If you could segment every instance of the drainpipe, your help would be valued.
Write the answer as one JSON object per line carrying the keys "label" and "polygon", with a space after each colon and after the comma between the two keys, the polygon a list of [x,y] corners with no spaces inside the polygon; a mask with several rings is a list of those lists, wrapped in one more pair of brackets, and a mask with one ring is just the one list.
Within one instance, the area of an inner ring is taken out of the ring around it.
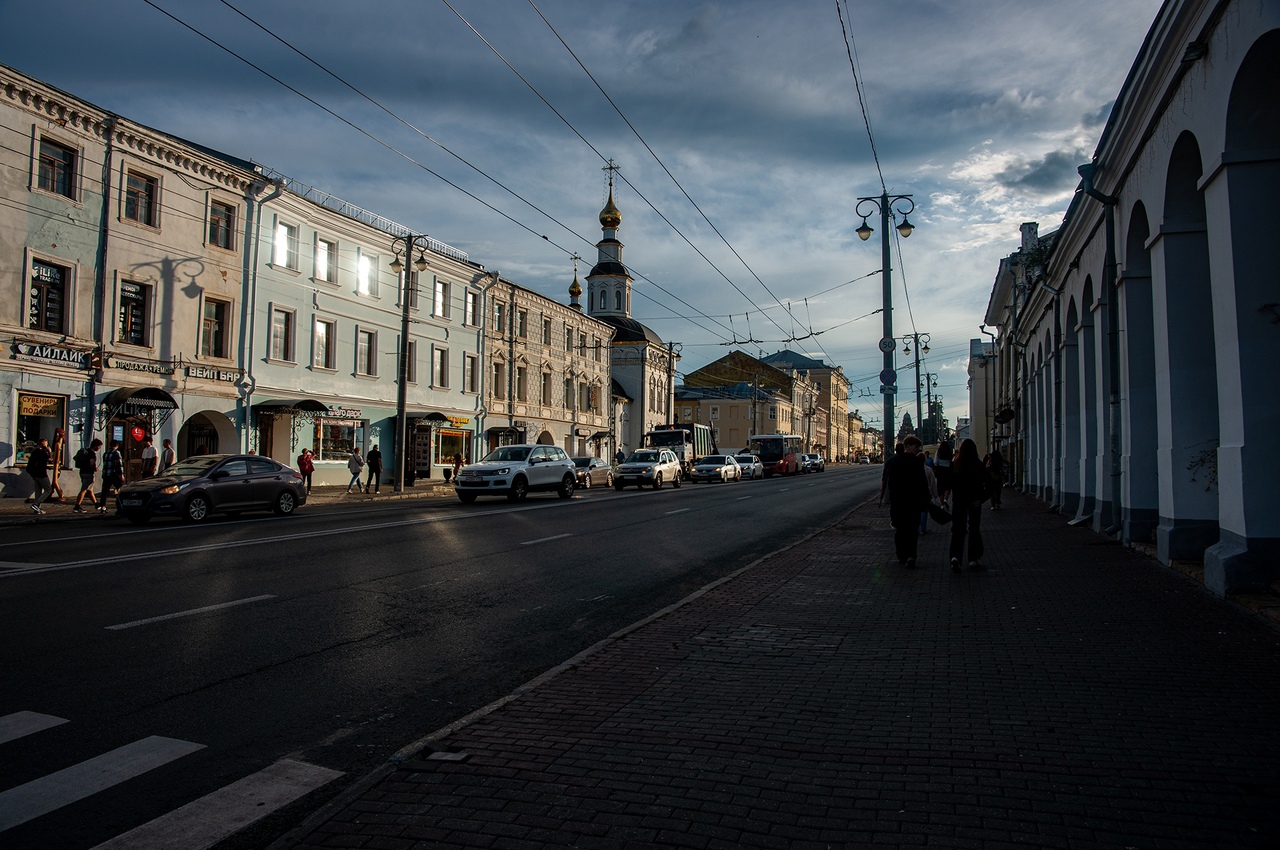
{"label": "drainpipe", "polygon": [[93,438],[96,421],[96,392],[105,346],[105,318],[107,283],[108,244],[109,240],[114,148],[114,137],[118,120],[118,116],[110,115],[107,119],[105,128],[106,140],[102,170],[102,209],[93,296],[93,338],[97,358],[91,358],[86,389],[85,420],[81,433],[83,446],[87,447]]}
{"label": "drainpipe", "polygon": [[500,272],[495,270],[491,275],[491,279],[481,290],[478,305],[480,312],[480,326],[477,367],[480,373],[478,383],[479,400],[478,419],[475,439],[476,444],[473,448],[473,462],[484,456],[479,452],[481,436],[484,432],[488,411],[485,403],[486,395],[488,359],[486,355],[487,348],[488,310],[487,297],[489,290],[499,282]]}
{"label": "drainpipe", "polygon": [[259,264],[261,212],[265,205],[279,197],[284,191],[283,181],[271,180],[271,193],[255,203],[254,197],[267,186],[256,180],[246,191],[245,245],[243,279],[247,290],[245,301],[247,308],[245,312],[247,328],[242,327],[241,363],[244,371],[242,405],[243,429],[241,435],[242,445],[240,449],[246,453],[249,449],[251,399],[257,384],[252,374],[254,343],[255,345],[257,279]]}
{"label": "drainpipe", "polygon": [[1108,442],[1111,454],[1109,487],[1113,509],[1111,525],[1103,531],[1108,535],[1115,534],[1122,529],[1121,510],[1122,485],[1121,436],[1122,421],[1119,392],[1120,377],[1119,348],[1118,299],[1115,289],[1117,280],[1116,235],[1115,209],[1119,198],[1102,192],[1094,186],[1095,163],[1080,165],[1077,170],[1081,177],[1083,192],[1103,204],[1105,223],[1105,248],[1104,277],[1102,291],[1106,293],[1108,354],[1109,408],[1108,424],[1109,436]]}

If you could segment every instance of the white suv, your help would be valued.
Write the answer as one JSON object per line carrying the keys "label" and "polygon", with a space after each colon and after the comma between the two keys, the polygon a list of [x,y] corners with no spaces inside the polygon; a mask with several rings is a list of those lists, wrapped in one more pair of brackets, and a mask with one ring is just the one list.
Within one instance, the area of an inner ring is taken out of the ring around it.
{"label": "white suv", "polygon": [[659,490],[667,480],[676,488],[681,487],[681,464],[675,453],[667,449],[637,449],[616,469],[614,477],[614,489],[620,491],[630,483],[640,487],[647,485]]}
{"label": "white suv", "polygon": [[463,467],[454,480],[455,491],[462,503],[473,503],[479,495],[505,495],[511,502],[522,501],[530,491],[556,490],[562,499],[572,498],[576,485],[576,474],[573,462],[563,449],[549,445],[509,445],[495,448],[479,462]]}

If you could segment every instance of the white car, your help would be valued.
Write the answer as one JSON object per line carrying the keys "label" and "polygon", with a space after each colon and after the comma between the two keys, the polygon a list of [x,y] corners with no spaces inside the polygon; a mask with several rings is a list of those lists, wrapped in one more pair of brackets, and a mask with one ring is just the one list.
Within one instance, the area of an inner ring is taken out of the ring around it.
{"label": "white car", "polygon": [[734,456],[734,458],[742,469],[742,476],[752,480],[764,478],[764,469],[763,464],[758,456],[753,454],[739,454]]}
{"label": "white car", "polygon": [[742,469],[732,455],[707,455],[697,461],[692,468],[690,474],[690,480],[695,482],[702,481],[718,481],[722,483],[729,481],[740,481],[743,476]]}
{"label": "white car", "polygon": [[647,486],[659,489],[668,481],[678,489],[682,483],[680,462],[673,451],[665,449],[641,449],[632,453],[616,470],[614,476],[614,489],[620,491],[630,484],[640,487]]}
{"label": "white car", "polygon": [[479,495],[504,495],[512,502],[523,501],[530,491],[556,491],[562,499],[572,498],[576,487],[576,475],[574,463],[562,448],[549,445],[510,445],[497,447],[477,463],[464,466],[454,480],[455,492],[463,503],[473,503]]}

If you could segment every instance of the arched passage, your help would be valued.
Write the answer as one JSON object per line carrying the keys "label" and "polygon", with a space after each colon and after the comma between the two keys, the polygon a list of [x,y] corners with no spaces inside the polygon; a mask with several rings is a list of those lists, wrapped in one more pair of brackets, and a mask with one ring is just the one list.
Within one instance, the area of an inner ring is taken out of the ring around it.
{"label": "arched passage", "polygon": [[173,444],[178,460],[201,454],[234,453],[239,451],[239,438],[235,427],[225,414],[217,411],[208,410],[195,413],[188,417],[181,427]]}
{"label": "arched passage", "polygon": [[1156,444],[1158,432],[1155,381],[1155,350],[1150,251],[1147,246],[1151,232],[1145,206],[1139,200],[1130,213],[1125,245],[1123,274],[1119,283],[1123,350],[1121,391],[1125,402],[1122,407],[1126,417],[1123,430],[1123,539],[1127,542],[1153,543],[1159,519],[1159,499]]}
{"label": "arched passage", "polygon": [[1099,453],[1101,419],[1099,415],[1100,403],[1098,396],[1099,380],[1098,369],[1099,359],[1097,347],[1098,342],[1095,325],[1096,305],[1092,276],[1086,278],[1081,305],[1079,338],[1080,388],[1080,408],[1082,439],[1081,464],[1081,498],[1079,516],[1092,516],[1097,503],[1101,459]]}
{"label": "arched passage", "polygon": [[1216,458],[1218,443],[1217,374],[1214,341],[1214,311],[1204,197],[1198,185],[1203,169],[1199,145],[1193,134],[1185,131],[1176,141],[1168,164],[1163,222],[1152,248],[1156,283],[1153,290],[1158,426],[1159,520],[1156,538],[1158,556],[1165,564],[1176,559],[1201,560],[1204,551],[1218,540],[1217,489],[1205,461]]}
{"label": "arched passage", "polygon": [[1062,426],[1063,432],[1063,465],[1061,479],[1060,508],[1063,513],[1074,515],[1079,508],[1081,489],[1081,459],[1084,455],[1080,416],[1081,400],[1079,340],[1079,312],[1076,301],[1073,296],[1068,302],[1063,336],[1064,346],[1061,356],[1063,368]]}
{"label": "arched passage", "polygon": [[1277,289],[1274,251],[1266,234],[1274,233],[1278,222],[1275,200],[1280,194],[1280,44],[1280,30],[1270,30],[1255,41],[1237,71],[1228,103],[1224,167],[1204,187],[1211,225],[1210,243],[1218,350],[1218,396],[1222,432],[1215,465],[1220,489],[1220,542],[1205,559],[1206,584],[1219,593],[1264,586],[1280,574],[1280,512],[1275,509],[1275,482],[1280,474],[1280,461],[1272,445],[1280,427],[1280,393],[1275,392],[1275,364],[1280,357],[1280,294]]}

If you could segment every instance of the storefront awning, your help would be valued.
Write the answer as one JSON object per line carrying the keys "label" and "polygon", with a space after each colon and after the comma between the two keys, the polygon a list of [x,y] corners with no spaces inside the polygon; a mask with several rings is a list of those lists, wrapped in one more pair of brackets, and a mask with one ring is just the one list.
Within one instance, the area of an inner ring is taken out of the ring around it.
{"label": "storefront awning", "polygon": [[251,407],[255,412],[268,414],[279,413],[287,414],[294,413],[326,414],[330,412],[329,407],[321,402],[311,399],[275,399],[256,403]]}
{"label": "storefront awning", "polygon": [[162,389],[150,387],[135,388],[131,387],[122,387],[111,392],[104,398],[103,405],[110,409],[116,409],[128,405],[137,408],[144,408],[148,410],[176,410],[178,405],[171,395]]}
{"label": "storefront awning", "polygon": [[448,417],[438,412],[431,412],[419,418],[422,420],[435,423],[442,423],[450,421]]}
{"label": "storefront awning", "polygon": [[516,433],[518,432],[516,428],[507,426],[495,426],[486,430],[486,434],[493,434]]}
{"label": "storefront awning", "polygon": [[605,431],[598,431],[590,437],[590,440],[597,441],[605,439],[610,436],[609,432]]}

